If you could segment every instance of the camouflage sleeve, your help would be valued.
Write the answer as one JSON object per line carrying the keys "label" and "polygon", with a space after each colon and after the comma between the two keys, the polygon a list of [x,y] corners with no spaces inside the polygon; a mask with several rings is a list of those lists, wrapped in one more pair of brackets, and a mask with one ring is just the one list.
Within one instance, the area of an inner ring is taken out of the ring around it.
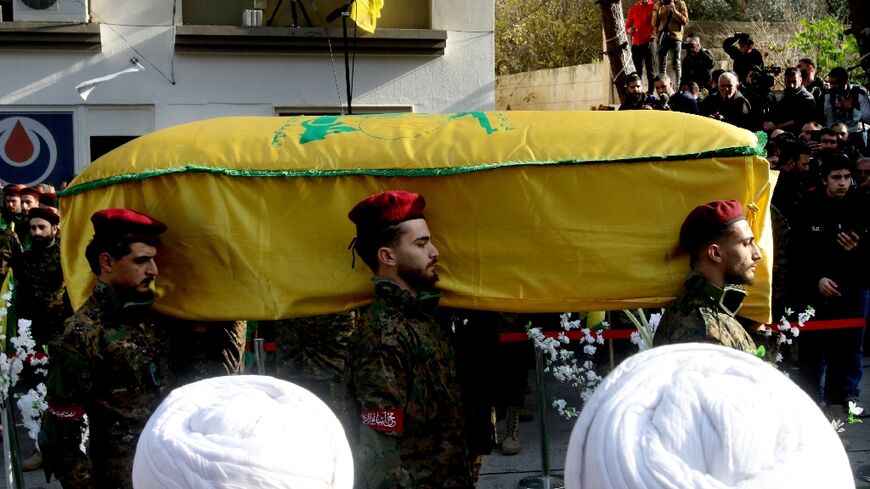
{"label": "camouflage sleeve", "polygon": [[659,346],[671,344],[698,342],[704,342],[708,341],[704,325],[704,321],[700,313],[696,310],[687,312],[683,311],[676,312],[667,310],[662,318],[660,324],[655,333],[653,340],[654,346]]}
{"label": "camouflage sleeve", "polygon": [[43,457],[43,467],[47,475],[54,473],[57,479],[61,481],[64,488],[92,487],[91,474],[91,463],[87,455],[80,450],[82,439],[86,401],[91,397],[91,372],[86,352],[93,346],[84,331],[87,326],[70,318],[66,323],[65,334],[49,346],[49,374],[46,383],[47,390],[46,399],[48,406],[42,422],[39,438],[39,444]]}
{"label": "camouflage sleeve", "polygon": [[0,231],[0,278],[5,278],[10,268],[13,268],[14,260],[16,257],[16,249],[18,246],[17,238],[14,232]]}
{"label": "camouflage sleeve", "polygon": [[376,321],[375,324],[362,325],[352,348],[351,382],[361,409],[361,420],[360,440],[357,449],[359,467],[370,488],[389,487],[413,487],[407,472],[403,467],[397,447],[397,438],[403,436],[408,379],[407,349],[403,345],[398,325],[387,321]]}

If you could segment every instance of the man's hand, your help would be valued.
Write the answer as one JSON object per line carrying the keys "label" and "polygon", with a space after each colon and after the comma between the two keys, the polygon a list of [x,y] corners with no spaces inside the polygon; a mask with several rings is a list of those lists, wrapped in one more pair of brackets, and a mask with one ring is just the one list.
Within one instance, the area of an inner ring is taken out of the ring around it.
{"label": "man's hand", "polygon": [[776,129],[777,129],[775,124],[774,123],[769,121],[765,121],[763,124],[763,129],[766,131],[772,131]]}
{"label": "man's hand", "polygon": [[860,241],[860,237],[853,231],[849,231],[847,232],[842,232],[837,235],[837,241],[843,250],[849,252],[855,250],[858,246]]}
{"label": "man's hand", "polygon": [[637,31],[636,27],[634,27],[633,25],[627,29],[626,32],[630,34],[632,34],[636,32]]}
{"label": "man's hand", "polygon": [[819,282],[819,289],[823,296],[828,297],[838,297],[842,295],[837,291],[838,285],[832,280],[828,278],[824,277]]}
{"label": "man's hand", "polygon": [[848,93],[840,100],[840,106],[843,110],[850,111],[853,109],[853,101],[850,93],[846,92]]}

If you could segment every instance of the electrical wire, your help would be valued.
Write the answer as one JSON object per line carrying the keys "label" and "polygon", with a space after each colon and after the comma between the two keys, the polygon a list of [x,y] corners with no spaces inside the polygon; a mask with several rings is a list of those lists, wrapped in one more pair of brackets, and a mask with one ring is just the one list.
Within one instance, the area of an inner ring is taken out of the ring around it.
{"label": "electrical wire", "polygon": [[328,46],[332,68],[338,103],[341,115],[346,115],[340,91],[336,67],[335,66],[334,53],[330,39],[329,30],[327,24],[317,8],[315,0],[310,0],[314,11],[320,22],[323,27]]}
{"label": "electrical wire", "polygon": [[[142,53],[124,36],[114,28],[112,24],[105,22],[102,17],[93,8],[89,8],[82,0],[73,0],[90,12],[91,17],[95,17],[98,22],[108,28],[124,41],[130,49],[136,53],[141,60],[143,60],[174,86],[176,83],[174,77],[174,49],[171,58],[171,77],[167,75],[161,70],[146,56]],[[137,25],[115,24],[113,25],[128,27],[155,27],[152,25]],[[176,4],[177,0],[173,0],[173,21],[174,23]],[[174,40],[174,25],[173,28],[173,42]]]}

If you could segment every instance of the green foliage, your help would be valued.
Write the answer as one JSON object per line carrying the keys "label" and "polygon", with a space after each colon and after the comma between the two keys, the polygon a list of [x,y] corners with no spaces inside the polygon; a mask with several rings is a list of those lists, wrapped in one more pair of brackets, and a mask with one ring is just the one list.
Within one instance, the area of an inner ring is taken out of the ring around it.
{"label": "green foliage", "polygon": [[828,16],[814,21],[799,20],[801,29],[789,43],[790,46],[794,47],[815,61],[819,73],[824,75],[836,66],[847,67],[857,64],[859,53],[857,42],[854,36],[844,34],[845,26],[832,16]]}
{"label": "green foliage", "polygon": [[600,8],[591,0],[538,0],[531,2],[527,0],[496,0],[495,41],[496,70],[500,75],[597,62],[601,59],[602,39]]}

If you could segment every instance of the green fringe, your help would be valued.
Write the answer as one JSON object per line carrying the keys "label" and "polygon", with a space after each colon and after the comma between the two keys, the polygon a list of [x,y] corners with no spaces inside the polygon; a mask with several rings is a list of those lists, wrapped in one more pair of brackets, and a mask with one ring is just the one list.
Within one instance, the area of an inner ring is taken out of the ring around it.
{"label": "green fringe", "polygon": [[595,160],[527,161],[488,163],[469,166],[438,168],[369,169],[309,170],[241,170],[225,168],[209,167],[193,163],[176,167],[114,176],[72,186],[58,193],[58,197],[66,197],[114,185],[135,182],[153,178],[182,173],[198,173],[217,174],[232,177],[282,177],[293,178],[297,177],[312,178],[354,176],[398,177],[419,177],[446,176],[513,167],[616,163],[632,163],[652,161],[668,161],[746,156],[756,156],[765,157],[766,134],[758,132],[759,143],[754,147],[744,146],[717,149],[698,153],[660,156],[641,156],[621,159]]}

